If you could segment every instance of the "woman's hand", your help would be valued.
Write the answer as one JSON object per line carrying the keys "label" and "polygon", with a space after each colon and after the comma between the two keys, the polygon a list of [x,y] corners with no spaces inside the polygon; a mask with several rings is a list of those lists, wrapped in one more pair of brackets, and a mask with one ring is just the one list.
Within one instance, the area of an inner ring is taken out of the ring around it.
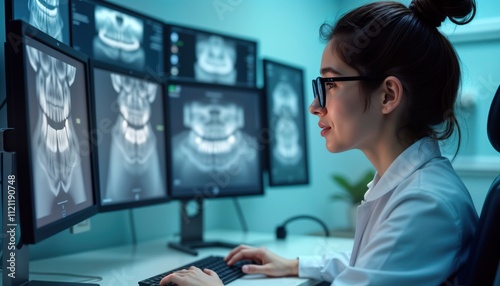
{"label": "woman's hand", "polygon": [[177,271],[166,276],[159,282],[161,286],[167,285],[167,283],[174,283],[180,286],[224,286],[218,275],[214,271],[207,269],[202,270],[196,267],[192,266],[188,270],[185,269]]}
{"label": "woman's hand", "polygon": [[242,267],[242,272],[249,274],[264,274],[271,277],[298,276],[298,260],[294,259],[287,259],[279,256],[264,248],[255,248],[243,245],[240,245],[234,249],[226,256],[225,260],[229,266],[240,260],[252,260],[257,264],[249,264]]}

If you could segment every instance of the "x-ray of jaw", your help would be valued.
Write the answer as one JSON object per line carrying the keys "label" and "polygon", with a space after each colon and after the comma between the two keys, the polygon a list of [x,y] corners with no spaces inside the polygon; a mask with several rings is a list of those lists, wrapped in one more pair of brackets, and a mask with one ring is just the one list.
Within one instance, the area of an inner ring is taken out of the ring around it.
{"label": "x-ray of jaw", "polygon": [[210,173],[229,172],[233,169],[237,170],[231,178],[231,183],[235,184],[242,183],[248,183],[247,180],[251,180],[257,158],[257,149],[254,140],[242,130],[245,125],[243,108],[234,103],[222,103],[214,100],[210,102],[194,101],[185,103],[183,109],[183,117],[184,126],[189,129],[174,136],[173,145],[174,150],[173,154],[175,179],[183,185],[202,185]]}
{"label": "x-ray of jaw", "polygon": [[[49,215],[58,210],[52,209],[57,197],[66,194],[72,199],[74,204],[78,204],[87,201],[80,159],[78,139],[76,135],[71,116],[71,94],[70,87],[74,82],[76,74],[76,68],[62,61],[52,57],[30,46],[26,46],[29,62],[36,74],[36,91],[39,109],[36,127],[33,133],[32,152],[38,167],[33,166],[34,176],[34,185],[36,189],[36,217],[41,218]],[[64,209],[65,201],[61,201],[57,204]]]}
{"label": "x-ray of jaw", "polygon": [[111,140],[106,198],[115,201],[130,201],[144,198],[161,196],[165,191],[157,148],[157,140],[150,123],[151,111],[151,105],[155,100],[158,88],[156,84],[117,74],[111,74],[112,85],[117,94],[119,110],[119,114],[111,134]]}
{"label": "x-ray of jaw", "polygon": [[238,160],[238,153],[232,153],[237,147],[242,135],[240,129],[244,126],[243,111],[241,108],[233,104],[225,106],[217,103],[204,104],[199,102],[193,102],[184,106],[184,126],[190,128],[189,137],[182,150],[189,159],[198,169],[206,171],[216,170],[218,171],[228,169],[228,166]]}
{"label": "x-ray of jaw", "polygon": [[231,85],[236,83],[237,77],[237,71],[235,67],[236,61],[236,49],[234,44],[230,41],[225,41],[221,36],[210,35],[212,36],[198,36],[196,42],[196,61],[194,64],[195,78],[200,81],[226,84]]}
{"label": "x-ray of jaw", "polygon": [[145,64],[145,53],[141,44],[143,40],[143,32],[144,28],[143,23],[140,19],[135,18],[128,15],[99,6],[95,10],[95,22],[97,35],[95,37],[93,43],[93,51],[95,59],[104,60],[114,60],[133,65],[141,69]]}
{"label": "x-ray of jaw", "polygon": [[283,165],[294,165],[302,158],[302,151],[299,145],[299,128],[297,124],[298,113],[298,95],[288,81],[282,80],[277,83],[272,92],[273,112],[272,118],[274,139],[273,144],[273,157]]}
{"label": "x-ray of jaw", "polygon": [[62,37],[63,21],[60,14],[59,5],[59,0],[28,0],[28,8],[30,12],[29,21],[30,24],[51,36],[57,40],[62,41]]}

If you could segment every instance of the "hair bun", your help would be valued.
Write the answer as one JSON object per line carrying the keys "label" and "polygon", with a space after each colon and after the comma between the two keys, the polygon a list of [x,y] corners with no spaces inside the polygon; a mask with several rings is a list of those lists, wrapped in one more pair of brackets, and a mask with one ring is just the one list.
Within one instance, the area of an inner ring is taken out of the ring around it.
{"label": "hair bun", "polygon": [[442,10],[434,1],[426,0],[412,0],[409,8],[416,14],[416,16],[425,22],[435,27],[439,27],[446,18],[446,14]]}
{"label": "hair bun", "polygon": [[412,0],[409,8],[413,11],[418,18],[432,26],[439,27],[448,16],[452,22],[459,25],[467,24],[474,18],[476,11],[476,5],[475,0],[443,0],[439,1],[435,0]]}

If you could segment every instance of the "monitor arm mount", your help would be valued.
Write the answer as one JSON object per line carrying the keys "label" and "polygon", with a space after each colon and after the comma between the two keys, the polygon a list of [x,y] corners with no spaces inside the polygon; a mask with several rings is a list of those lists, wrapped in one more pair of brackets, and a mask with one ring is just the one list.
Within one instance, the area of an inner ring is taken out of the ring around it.
{"label": "monitor arm mount", "polygon": [[180,219],[181,231],[181,235],[180,242],[169,242],[168,247],[193,255],[198,255],[197,248],[219,247],[228,248],[233,248],[238,245],[221,241],[203,241],[203,215],[204,207],[202,198],[197,198],[193,200],[181,200],[181,215]]}

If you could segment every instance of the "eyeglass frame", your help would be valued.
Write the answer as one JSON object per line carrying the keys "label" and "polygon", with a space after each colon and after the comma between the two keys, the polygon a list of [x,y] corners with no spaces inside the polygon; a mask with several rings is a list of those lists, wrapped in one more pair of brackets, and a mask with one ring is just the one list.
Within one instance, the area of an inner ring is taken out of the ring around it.
{"label": "eyeglass frame", "polygon": [[[325,85],[327,82],[350,81],[373,80],[381,80],[382,78],[381,77],[367,76],[348,76],[344,77],[326,77],[328,78],[321,77],[317,77],[317,78],[312,80],[312,84],[314,99],[318,98],[321,107],[324,108],[326,104],[326,90]],[[319,89],[318,84],[322,85],[321,86],[321,89]],[[321,94],[319,94],[319,91],[321,91]]]}

